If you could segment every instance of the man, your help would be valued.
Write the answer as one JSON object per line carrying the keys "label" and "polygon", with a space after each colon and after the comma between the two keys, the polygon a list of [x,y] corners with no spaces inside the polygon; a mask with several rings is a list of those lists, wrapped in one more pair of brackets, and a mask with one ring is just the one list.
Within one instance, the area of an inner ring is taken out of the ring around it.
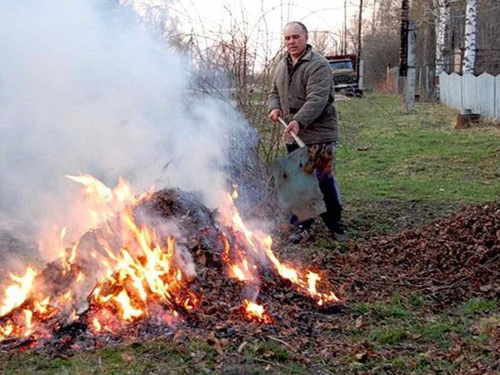
{"label": "man", "polygon": [[[307,29],[301,22],[290,22],[284,28],[284,41],[287,53],[277,66],[273,82],[273,88],[269,98],[269,119],[276,123],[281,116],[288,124],[285,133],[286,145],[288,153],[292,152],[299,147],[290,136],[290,132],[295,132],[307,144],[309,159],[304,169],[310,173],[316,170],[320,189],[323,194],[327,211],[321,215],[322,219],[334,238],[339,241],[345,241],[346,236],[345,229],[341,219],[342,206],[338,189],[334,177],[334,145],[338,137],[337,119],[336,112],[333,106],[334,96],[334,90],[330,67],[326,59],[321,55],[313,50],[308,43],[308,34]],[[310,229],[314,219],[299,222],[296,216],[292,216],[291,223],[297,226],[297,231],[290,238],[291,242],[296,243],[307,241],[310,237]]]}

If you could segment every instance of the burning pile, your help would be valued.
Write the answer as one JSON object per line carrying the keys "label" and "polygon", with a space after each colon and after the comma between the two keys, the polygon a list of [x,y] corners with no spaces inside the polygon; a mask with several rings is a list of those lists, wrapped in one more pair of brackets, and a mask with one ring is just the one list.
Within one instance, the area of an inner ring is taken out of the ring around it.
{"label": "burning pile", "polygon": [[[56,332],[72,327],[91,335],[118,334],[132,325],[167,327],[177,323],[196,321],[197,312],[210,309],[210,286],[203,283],[209,275],[227,274],[239,288],[239,301],[229,310],[255,322],[270,323],[273,319],[264,306],[257,302],[262,278],[271,270],[299,293],[312,298],[319,307],[339,302],[334,292],[320,292],[317,286],[322,277],[316,272],[298,270],[280,261],[272,252],[272,239],[261,231],[249,231],[237,210],[230,194],[226,194],[219,213],[208,210],[195,194],[174,190],[168,190],[135,196],[127,182],[122,181],[113,191],[91,176],[68,177],[84,186],[88,211],[92,221],[102,223],[87,232],[69,248],[62,248],[59,258],[40,270],[29,267],[21,276],[11,275],[12,284],[6,288],[0,303],[0,339],[4,345],[23,343],[35,346],[50,340]],[[59,240],[62,245],[68,229],[62,228]],[[230,296],[235,292],[227,290]]]}

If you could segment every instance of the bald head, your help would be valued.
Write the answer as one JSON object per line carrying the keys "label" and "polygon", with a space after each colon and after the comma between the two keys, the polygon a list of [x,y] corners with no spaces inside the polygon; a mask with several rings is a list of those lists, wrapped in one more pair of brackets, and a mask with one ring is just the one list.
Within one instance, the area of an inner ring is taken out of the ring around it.
{"label": "bald head", "polygon": [[291,55],[292,59],[296,59],[302,55],[305,51],[307,47],[308,34],[307,29],[302,23],[298,22],[290,22],[285,26],[284,33],[284,39],[285,45],[287,52]]}
{"label": "bald head", "polygon": [[308,31],[305,25],[302,23],[298,21],[292,21],[286,24],[284,29],[286,29],[288,26],[295,25],[299,27],[304,35],[308,38]]}

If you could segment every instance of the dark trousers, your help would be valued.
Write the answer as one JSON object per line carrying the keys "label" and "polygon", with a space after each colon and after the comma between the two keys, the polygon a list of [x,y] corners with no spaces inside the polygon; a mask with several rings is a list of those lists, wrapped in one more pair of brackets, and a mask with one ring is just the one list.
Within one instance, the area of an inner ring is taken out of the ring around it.
{"label": "dark trousers", "polygon": [[[342,215],[342,204],[340,196],[340,191],[334,177],[334,159],[329,162],[319,162],[316,160],[309,160],[315,169],[315,172],[318,179],[320,191],[322,192],[327,211],[320,215],[323,221],[330,231],[335,232],[344,227],[343,226],[341,215]],[[300,226],[308,231],[314,222],[314,218],[309,219],[301,222],[298,220],[297,216],[293,215],[290,220],[291,225]],[[321,156],[318,156],[310,149],[316,145],[308,146],[310,159],[321,159],[325,157]],[[287,152],[290,153],[298,149],[298,145],[294,143],[295,144],[286,144]],[[334,150],[333,146],[329,145],[332,149],[328,157],[334,158]],[[319,145],[318,146],[323,147],[327,145]]]}

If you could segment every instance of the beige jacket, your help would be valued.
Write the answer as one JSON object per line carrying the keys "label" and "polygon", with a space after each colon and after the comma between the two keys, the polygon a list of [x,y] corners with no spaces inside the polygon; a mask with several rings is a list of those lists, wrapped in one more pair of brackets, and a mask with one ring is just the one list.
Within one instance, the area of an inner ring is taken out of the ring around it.
{"label": "beige jacket", "polygon": [[299,135],[306,144],[311,144],[331,142],[336,142],[338,137],[338,131],[336,111],[333,105],[334,95],[334,89],[330,66],[327,60],[320,54],[316,52],[308,44],[306,52],[293,68],[290,75],[288,67],[289,55],[285,56],[278,64],[273,81],[273,87],[268,101],[269,112],[278,108],[282,110],[284,119],[288,122],[294,119],[298,121],[300,125]]}

